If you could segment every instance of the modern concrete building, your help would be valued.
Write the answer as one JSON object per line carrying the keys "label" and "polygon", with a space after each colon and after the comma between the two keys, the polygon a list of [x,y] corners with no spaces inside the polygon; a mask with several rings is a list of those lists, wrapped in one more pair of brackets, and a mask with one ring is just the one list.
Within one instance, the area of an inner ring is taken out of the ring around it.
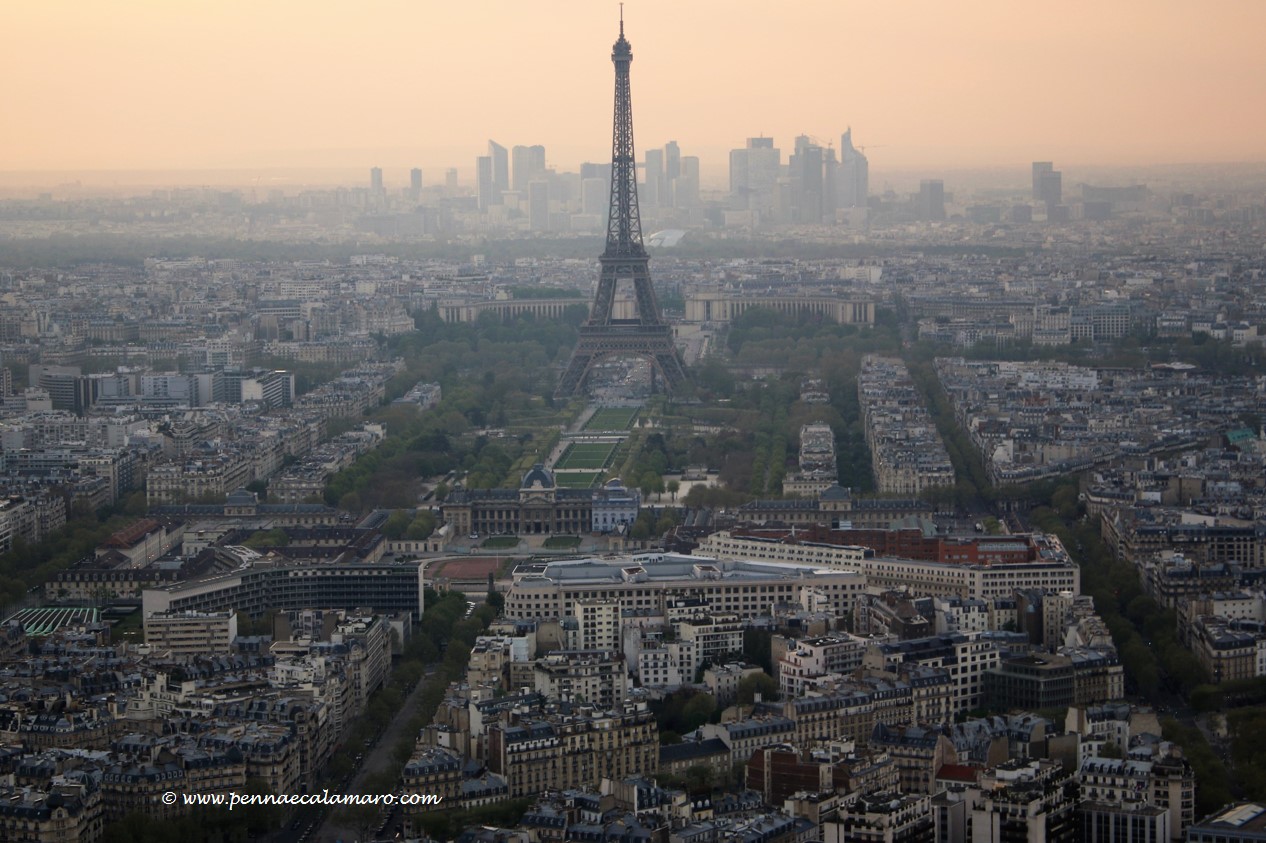
{"label": "modern concrete building", "polygon": [[185,611],[181,612],[155,612],[144,617],[144,642],[158,652],[166,651],[175,656],[197,656],[226,655],[232,652],[233,643],[237,636],[237,611],[229,610],[214,612]]}
{"label": "modern concrete building", "polygon": [[824,595],[829,609],[838,614],[850,612],[865,583],[862,575],[849,571],[828,571],[818,566],[782,563],[720,561],[704,557],[666,554],[618,559],[594,559],[523,565],[514,573],[512,586],[506,597],[505,615],[520,618],[558,618],[572,614],[577,601],[593,599],[617,599],[622,611],[666,613],[671,600],[689,597],[700,600],[705,612],[732,613],[743,619],[768,614],[773,606],[802,604],[807,590]]}

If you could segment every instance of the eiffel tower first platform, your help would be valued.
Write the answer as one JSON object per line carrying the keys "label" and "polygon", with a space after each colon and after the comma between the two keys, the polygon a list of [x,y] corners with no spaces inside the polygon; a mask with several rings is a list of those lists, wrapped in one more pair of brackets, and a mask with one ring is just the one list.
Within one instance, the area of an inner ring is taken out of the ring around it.
{"label": "eiffel tower first platform", "polygon": [[[624,36],[622,15],[619,38],[613,46],[612,59],[615,66],[615,94],[611,184],[606,245],[600,260],[600,276],[596,296],[587,320],[580,328],[579,341],[556,390],[556,397],[565,398],[581,393],[590,370],[601,359],[612,356],[640,356],[648,359],[669,393],[682,388],[687,381],[682,359],[674,342],[672,328],[663,321],[651,281],[638,208],[630,87],[631,46]],[[638,317],[622,320],[613,318],[613,309],[618,282],[632,282]]]}

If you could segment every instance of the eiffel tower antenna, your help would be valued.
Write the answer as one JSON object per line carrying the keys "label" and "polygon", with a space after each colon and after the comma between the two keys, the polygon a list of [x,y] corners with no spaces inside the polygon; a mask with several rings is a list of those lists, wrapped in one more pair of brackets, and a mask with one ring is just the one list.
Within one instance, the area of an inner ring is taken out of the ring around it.
{"label": "eiffel tower antenna", "polygon": [[[619,38],[614,44],[611,57],[615,68],[615,84],[610,197],[606,244],[600,259],[600,279],[588,320],[581,326],[578,344],[556,390],[556,397],[569,397],[582,392],[586,378],[595,363],[608,356],[642,356],[652,363],[652,382],[657,373],[668,392],[682,388],[687,381],[683,362],[674,342],[672,328],[663,321],[649,274],[648,259],[643,242],[637,196],[637,177],[633,133],[629,69],[632,61],[631,46],[624,35],[621,3]],[[613,318],[616,288],[621,279],[632,282],[637,310],[636,318],[624,320]]]}

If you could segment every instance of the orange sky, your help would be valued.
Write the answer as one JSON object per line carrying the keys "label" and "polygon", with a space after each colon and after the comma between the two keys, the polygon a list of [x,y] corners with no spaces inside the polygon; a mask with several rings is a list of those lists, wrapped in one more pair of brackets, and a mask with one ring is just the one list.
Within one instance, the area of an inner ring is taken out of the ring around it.
{"label": "orange sky", "polygon": [[[550,166],[563,170],[609,158],[612,79],[609,51],[616,34],[617,2],[587,0],[2,0],[0,170],[167,169],[385,166],[389,185],[408,179],[398,168],[421,165],[433,183],[444,165],[469,173],[489,137],[505,145],[542,143]],[[725,151],[758,134],[772,135],[785,154],[801,132],[832,143],[850,123],[857,143],[868,145],[872,169],[1024,167],[1033,159],[1052,159],[1060,166],[1262,160],[1266,155],[1266,4],[1258,0],[1102,0],[1042,4],[976,0],[795,0],[786,3],[697,0],[628,0],[625,27],[634,51],[632,79],[638,151],[676,138],[685,154],[701,155],[706,180],[725,178]]]}

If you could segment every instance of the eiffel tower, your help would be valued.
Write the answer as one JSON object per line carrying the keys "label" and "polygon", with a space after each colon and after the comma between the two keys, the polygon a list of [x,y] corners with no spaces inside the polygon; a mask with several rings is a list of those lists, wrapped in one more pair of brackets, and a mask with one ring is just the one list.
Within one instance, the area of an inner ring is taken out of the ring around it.
{"label": "eiffel tower", "polygon": [[[652,379],[657,372],[668,392],[678,389],[686,384],[684,365],[674,342],[671,326],[664,323],[651,282],[646,251],[643,243],[637,197],[636,165],[634,150],[629,70],[632,59],[631,47],[624,34],[621,14],[619,39],[614,44],[612,58],[615,68],[615,95],[611,187],[606,245],[600,260],[601,267],[597,293],[588,318],[580,327],[578,343],[555,392],[556,397],[564,398],[579,394],[592,367],[604,357],[629,355],[647,358],[652,363]],[[637,312],[635,319],[615,319],[613,315],[616,287],[620,280],[632,281]]]}

